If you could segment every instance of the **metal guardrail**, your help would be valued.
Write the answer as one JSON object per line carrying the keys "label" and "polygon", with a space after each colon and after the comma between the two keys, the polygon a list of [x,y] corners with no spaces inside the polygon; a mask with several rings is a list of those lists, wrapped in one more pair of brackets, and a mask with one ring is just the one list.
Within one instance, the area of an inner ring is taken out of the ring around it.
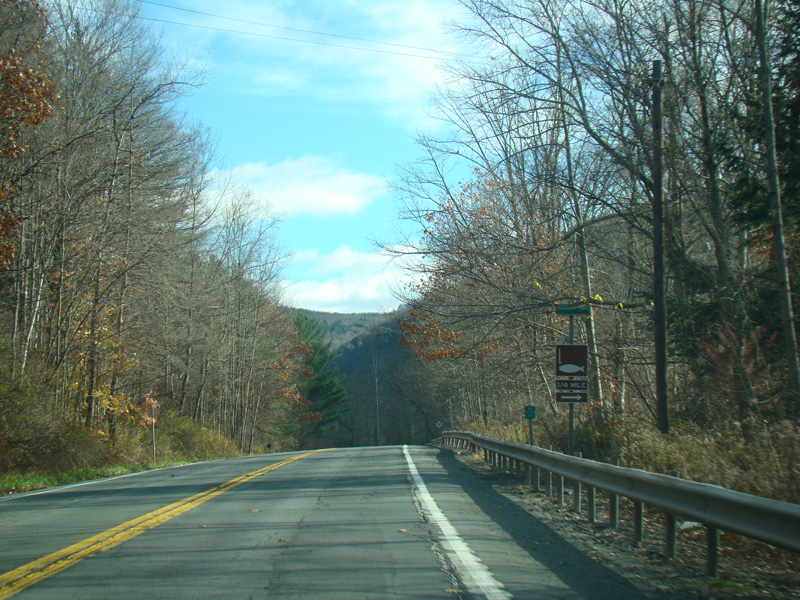
{"label": "metal guardrail", "polygon": [[[612,465],[566,455],[537,447],[467,432],[450,431],[441,434],[441,441],[456,445],[468,445],[484,450],[484,458],[494,463],[498,460],[510,460],[572,480],[576,490],[575,506],[580,508],[581,484],[589,486],[592,505],[589,510],[594,521],[594,488],[608,491],[613,497],[622,496],[637,502],[637,518],[641,520],[641,504],[655,507],[668,515],[667,546],[669,555],[674,555],[675,543],[675,515],[702,523],[709,529],[709,553],[706,573],[716,577],[718,557],[718,529],[734,533],[800,553],[800,505],[756,496],[726,489],[715,485],[693,482],[676,477]],[[538,472],[535,478],[538,490],[539,478]],[[636,535],[641,535],[641,524]]]}

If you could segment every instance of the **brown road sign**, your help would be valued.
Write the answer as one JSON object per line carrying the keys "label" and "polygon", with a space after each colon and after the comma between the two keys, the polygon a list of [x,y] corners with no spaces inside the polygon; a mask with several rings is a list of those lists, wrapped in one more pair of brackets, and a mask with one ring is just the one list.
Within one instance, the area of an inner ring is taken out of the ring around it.
{"label": "brown road sign", "polygon": [[587,377],[588,357],[588,349],[586,345],[556,345],[556,376],[583,377]]}
{"label": "brown road sign", "polygon": [[583,391],[588,390],[588,381],[585,379],[577,379],[573,380],[556,380],[556,390],[576,390]]}
{"label": "brown road sign", "polygon": [[556,392],[556,402],[561,403],[588,403],[588,392],[572,391],[567,392],[561,391],[558,392]]}

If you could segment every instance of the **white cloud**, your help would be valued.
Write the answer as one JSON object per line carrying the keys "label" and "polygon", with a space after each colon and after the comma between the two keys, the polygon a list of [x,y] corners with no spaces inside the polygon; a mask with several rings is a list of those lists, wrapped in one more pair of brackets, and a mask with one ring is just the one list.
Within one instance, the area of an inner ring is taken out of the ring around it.
{"label": "white cloud", "polygon": [[[235,21],[229,22],[195,13],[177,13],[146,5],[147,11],[162,17],[170,17],[211,29],[176,28],[172,35],[185,39],[181,47],[212,74],[235,75],[236,87],[229,92],[271,98],[297,95],[337,103],[372,103],[386,114],[406,122],[410,129],[434,125],[429,118],[429,93],[443,78],[437,58],[445,55],[422,50],[426,48],[449,52],[458,51],[458,39],[443,32],[442,23],[460,9],[450,0],[372,0],[368,2],[333,3],[323,0],[308,0],[303,3],[255,3],[245,0],[231,1],[222,12],[218,1],[184,2],[192,10],[214,14],[246,15],[251,24]],[[376,40],[394,45],[376,44],[362,40]],[[325,32],[333,35],[318,35],[311,32]]]}
{"label": "white cloud", "polygon": [[329,254],[321,255],[317,250],[308,250],[296,253],[289,259],[293,267],[304,271],[307,277],[295,282],[286,282],[285,293],[286,301],[291,305],[320,311],[349,313],[358,312],[386,312],[394,309],[400,304],[394,293],[404,287],[411,277],[399,263],[383,252],[359,252],[347,246],[342,246]]}
{"label": "white cloud", "polygon": [[355,173],[336,165],[327,158],[308,156],[271,165],[263,162],[242,164],[227,171],[226,175],[236,181],[245,182],[254,202],[282,216],[314,215],[325,216],[340,214],[354,215],[387,192],[387,180],[379,176],[362,173]]}
{"label": "white cloud", "polygon": [[349,313],[364,312],[391,312],[399,303],[391,294],[382,277],[376,275],[371,277],[358,277],[334,278],[323,281],[301,281],[290,284],[285,291],[287,302],[291,305],[317,311]]}

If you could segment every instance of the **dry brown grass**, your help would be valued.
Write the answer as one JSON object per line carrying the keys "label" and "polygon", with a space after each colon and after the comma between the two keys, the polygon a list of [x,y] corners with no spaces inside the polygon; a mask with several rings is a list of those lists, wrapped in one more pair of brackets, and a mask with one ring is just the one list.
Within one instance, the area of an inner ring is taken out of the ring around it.
{"label": "dry brown grass", "polygon": [[[662,435],[647,421],[634,418],[599,423],[583,420],[575,425],[575,449],[587,457],[610,463],[618,459],[621,465],[662,474],[676,473],[686,479],[719,485],[729,489],[790,502],[800,503],[800,429],[796,423],[785,421],[772,424],[754,419],[729,424],[709,430],[675,427],[669,435]],[[565,417],[551,416],[537,421],[534,434],[534,444],[563,452],[567,450],[567,422]],[[503,439],[528,443],[527,425],[515,423],[507,425],[471,424],[469,430]]]}

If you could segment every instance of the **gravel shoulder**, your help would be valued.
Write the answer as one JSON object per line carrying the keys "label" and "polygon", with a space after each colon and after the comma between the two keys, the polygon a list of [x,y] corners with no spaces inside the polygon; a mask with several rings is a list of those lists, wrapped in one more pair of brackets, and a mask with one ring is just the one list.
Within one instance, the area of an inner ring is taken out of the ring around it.
{"label": "gravel shoulder", "polygon": [[483,462],[478,455],[455,449],[453,453],[460,462],[474,470],[492,486],[494,490],[546,524],[566,540],[587,555],[620,574],[631,582],[644,594],[653,598],[673,597],[707,599],[762,599],[794,600],[800,596],[800,555],[779,549],[732,534],[721,533],[719,578],[711,580],[705,575],[706,529],[679,521],[677,557],[669,561],[665,555],[664,530],[665,516],[657,511],[645,509],[644,540],[637,546],[633,546],[632,504],[621,498],[619,527],[615,531],[608,527],[607,496],[601,493],[597,494],[597,522],[593,523],[572,509],[573,499],[569,489],[562,507],[542,493],[535,493],[533,486],[525,485],[523,479],[511,473],[501,473]]}

